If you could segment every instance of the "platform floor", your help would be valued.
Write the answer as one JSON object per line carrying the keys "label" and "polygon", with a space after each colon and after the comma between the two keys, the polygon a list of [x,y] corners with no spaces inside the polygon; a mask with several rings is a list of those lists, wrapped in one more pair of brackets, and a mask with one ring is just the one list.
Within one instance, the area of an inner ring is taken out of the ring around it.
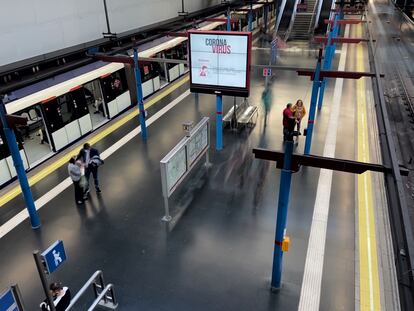
{"label": "platform floor", "polygon": [[[72,187],[67,188],[47,202],[39,212],[43,225],[40,230],[32,231],[28,219],[0,239],[0,289],[16,282],[20,287],[28,310],[34,310],[43,297],[40,283],[32,257],[32,250],[43,250],[57,239],[64,240],[68,261],[53,275],[52,280],[60,280],[76,292],[95,270],[103,270],[106,281],[114,283],[121,310],[297,310],[299,303],[310,230],[320,169],[306,168],[293,175],[287,234],[291,237],[291,249],[284,256],[283,288],[277,294],[269,291],[276,218],[276,208],[280,171],[271,163],[253,159],[251,149],[258,146],[278,150],[282,149],[282,111],[287,102],[295,102],[300,97],[308,108],[312,84],[308,78],[298,78],[296,72],[277,72],[271,83],[273,98],[268,124],[264,127],[264,108],[260,110],[259,119],[254,129],[237,132],[224,129],[224,149],[220,152],[214,151],[215,97],[210,95],[200,95],[197,106],[193,95],[189,94],[150,125],[148,142],[144,143],[136,136],[108,158],[99,172],[103,193],[97,196],[93,191],[85,206],[76,207]],[[354,310],[358,304],[358,260],[356,236],[356,177],[350,174],[334,172],[333,176],[319,310]],[[181,122],[188,120],[198,121],[204,116],[209,116],[212,122],[210,157],[213,166],[208,169],[200,165],[171,199],[173,221],[169,224],[162,223],[163,209],[159,161],[183,136]],[[337,136],[336,158],[356,159],[356,81],[344,81]],[[317,118],[312,149],[313,154],[323,155],[335,82],[328,82],[325,104]],[[67,178],[66,168],[62,167],[35,185],[32,190],[36,199],[52,197],[51,189]],[[315,50],[304,53],[286,52],[280,54],[280,63],[308,67],[315,67]],[[103,152],[136,128],[137,120],[133,119],[94,146]],[[19,197],[0,208],[0,223],[4,224],[23,209],[23,200]],[[250,102],[262,107],[263,76],[258,71],[253,73]],[[190,87],[185,83],[160,101],[150,112],[150,118],[155,115],[155,111],[167,106]],[[349,46],[346,65],[346,70],[355,70],[358,57],[354,46]],[[254,50],[253,63],[258,63],[270,55],[266,49]],[[224,112],[229,110],[234,98],[224,97]],[[301,136],[296,152],[303,153],[304,138]],[[85,304],[80,304],[77,310],[85,310]],[[336,65],[342,52],[337,52]]]}

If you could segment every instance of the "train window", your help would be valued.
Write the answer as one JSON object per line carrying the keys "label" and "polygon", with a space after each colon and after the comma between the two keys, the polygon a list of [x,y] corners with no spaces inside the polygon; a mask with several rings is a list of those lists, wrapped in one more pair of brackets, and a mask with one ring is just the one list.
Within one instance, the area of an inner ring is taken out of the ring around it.
{"label": "train window", "polygon": [[125,73],[124,69],[113,73],[108,76],[101,78],[102,82],[102,87],[105,99],[107,103],[113,100],[127,90],[127,85]]}
{"label": "train window", "polygon": [[44,113],[47,125],[50,130],[50,132],[54,132],[64,126],[60,112],[60,110],[58,105],[58,101],[55,97],[55,99],[49,101],[43,104],[44,109]]}
{"label": "train window", "polygon": [[73,105],[74,115],[76,119],[80,118],[89,113],[88,109],[86,96],[85,93],[85,89],[82,87],[77,89],[70,92],[71,101]]}
{"label": "train window", "polygon": [[60,117],[62,121],[63,125],[65,125],[71,122],[76,119],[77,119],[76,114],[74,107],[74,106],[71,101],[71,96],[70,98],[69,94],[65,94],[59,97],[58,96],[58,101],[57,112]]}

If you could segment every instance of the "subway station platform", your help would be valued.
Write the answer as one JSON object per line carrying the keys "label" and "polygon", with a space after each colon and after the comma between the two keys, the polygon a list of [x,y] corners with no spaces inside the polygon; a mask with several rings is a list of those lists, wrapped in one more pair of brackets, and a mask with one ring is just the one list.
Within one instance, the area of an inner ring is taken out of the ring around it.
{"label": "subway station platform", "polygon": [[[215,96],[199,94],[198,105],[190,92],[187,75],[149,99],[148,140],[145,144],[138,134],[139,123],[130,110],[86,139],[105,156],[105,163],[99,171],[102,194],[93,191],[84,205],[76,206],[63,154],[42,165],[30,174],[38,179],[32,188],[42,223],[41,229],[33,231],[24,215],[24,202],[21,195],[8,199],[16,183],[1,191],[0,224],[0,289],[18,282],[27,310],[35,310],[44,297],[32,254],[35,249],[43,250],[56,240],[64,240],[68,260],[51,278],[61,281],[75,293],[95,270],[103,270],[106,280],[114,284],[120,310],[399,310],[399,304],[383,178],[380,173],[366,173],[362,176],[305,167],[293,175],[287,231],[292,243],[284,256],[282,287],[278,292],[270,292],[275,225],[280,172],[273,163],[254,159],[252,149],[258,147],[283,151],[282,132],[282,112],[287,103],[301,99],[309,107],[312,83],[308,77],[298,77],[295,71],[277,71],[270,82],[272,101],[267,124],[262,96],[264,81],[261,70],[253,69],[249,102],[259,107],[259,117],[255,127],[236,131],[226,128],[223,133],[224,149],[219,152],[215,150]],[[376,163],[381,163],[374,108],[374,98],[369,77],[358,80],[331,80],[327,85],[324,106],[318,111],[311,154],[325,155],[328,150],[334,150],[334,157]],[[173,219],[169,224],[160,220],[164,214],[159,161],[183,138],[182,122],[189,120],[197,122],[206,115],[211,119],[210,168],[199,165],[173,196],[170,202]],[[351,71],[370,71],[366,45],[338,45],[333,68]],[[318,50],[302,47],[280,50],[278,63],[282,65],[314,68]],[[255,43],[252,64],[265,64],[269,57],[268,42],[259,40]],[[350,38],[364,36],[363,25],[347,25],[344,30]],[[223,97],[225,113],[233,104],[233,97]],[[302,135],[294,152],[303,153],[304,139]],[[375,23],[386,23],[373,16]],[[75,310],[85,310],[86,303]],[[66,151],[78,150],[76,146]]]}

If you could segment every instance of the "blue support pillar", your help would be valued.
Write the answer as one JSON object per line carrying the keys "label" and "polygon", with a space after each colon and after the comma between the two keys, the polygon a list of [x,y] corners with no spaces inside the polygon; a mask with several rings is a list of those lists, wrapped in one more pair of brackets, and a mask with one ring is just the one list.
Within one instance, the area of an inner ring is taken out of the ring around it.
{"label": "blue support pillar", "polygon": [[293,150],[293,141],[288,141],[285,143],[284,166],[281,172],[280,180],[278,204],[277,217],[274,251],[272,272],[271,287],[273,289],[279,289],[281,286],[282,269],[283,259],[282,243],[285,237],[287,221],[289,199],[291,183],[291,162]]}
{"label": "blue support pillar", "polygon": [[[333,59],[335,55],[336,45],[337,44],[332,43],[332,39],[336,38],[338,34],[338,27],[339,27],[337,23],[338,18],[337,14],[334,19],[333,27],[332,28],[328,35],[328,39],[325,51],[325,56],[323,66],[323,70],[330,70],[331,68]],[[321,83],[318,101],[318,111],[322,108],[326,83],[326,78],[323,78],[322,82]]]}
{"label": "blue support pillar", "polygon": [[310,107],[308,121],[306,136],[304,154],[307,155],[310,153],[312,139],[313,127],[314,126],[316,109],[317,104],[318,94],[320,83],[319,79],[321,66],[321,54],[320,56],[317,63],[315,72],[314,77],[312,90]]}
{"label": "blue support pillar", "polygon": [[6,110],[3,102],[0,96],[0,118],[3,128],[5,134],[6,142],[5,142],[8,147],[11,154],[16,172],[24,198],[27,210],[29,214],[31,226],[34,229],[40,228],[41,224],[35,205],[29,184],[24,167],[15,135],[12,129],[9,127],[6,116]]}
{"label": "blue support pillar", "polygon": [[134,48],[134,69],[136,81],[137,99],[138,102],[139,118],[141,130],[141,136],[144,141],[147,140],[147,131],[145,117],[145,112],[143,100],[142,83],[141,79],[141,75],[138,63],[138,53],[137,48]]}
{"label": "blue support pillar", "polygon": [[248,15],[248,31],[251,32],[252,30],[252,24],[253,14],[252,5],[251,3],[250,8]]}
{"label": "blue support pillar", "polygon": [[231,15],[230,10],[228,7],[227,16],[227,31],[231,31]]}
{"label": "blue support pillar", "polygon": [[216,96],[216,150],[218,151],[222,150],[223,146],[222,145],[222,95],[220,94]]}

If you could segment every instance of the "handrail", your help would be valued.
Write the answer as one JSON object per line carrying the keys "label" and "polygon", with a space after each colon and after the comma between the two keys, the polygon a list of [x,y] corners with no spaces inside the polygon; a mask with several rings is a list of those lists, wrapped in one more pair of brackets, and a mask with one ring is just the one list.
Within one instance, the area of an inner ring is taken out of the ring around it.
{"label": "handrail", "polygon": [[294,22],[297,12],[297,7],[299,0],[295,0],[295,2],[291,17],[288,29],[286,32],[284,40],[287,41],[289,37],[291,31],[293,27]]}
{"label": "handrail", "polygon": [[[70,311],[80,298],[86,291],[89,287],[91,285],[95,282],[98,277],[101,284],[100,285],[103,289],[104,285],[103,273],[101,270],[97,270],[88,280],[82,287],[78,292],[72,299],[68,307],[67,307],[65,311]],[[95,293],[97,296],[97,293],[95,289]]]}
{"label": "handrail", "polygon": [[[315,4],[311,21],[309,28],[309,34],[313,33],[314,29],[317,27],[319,19],[322,6],[324,0],[317,0],[315,3]],[[334,0],[333,2],[335,2]]]}
{"label": "handrail", "polygon": [[112,302],[115,306],[117,304],[115,299],[114,290],[114,285],[112,284],[108,284],[95,300],[89,308],[88,311],[92,311],[98,306],[99,302],[103,300],[108,292],[109,291],[111,291]]}
{"label": "handrail", "polygon": [[314,9],[313,7],[312,15],[308,30],[308,34],[310,34],[312,30],[312,26],[315,19],[315,17],[316,9],[319,4],[321,0],[316,0],[314,4]]}

